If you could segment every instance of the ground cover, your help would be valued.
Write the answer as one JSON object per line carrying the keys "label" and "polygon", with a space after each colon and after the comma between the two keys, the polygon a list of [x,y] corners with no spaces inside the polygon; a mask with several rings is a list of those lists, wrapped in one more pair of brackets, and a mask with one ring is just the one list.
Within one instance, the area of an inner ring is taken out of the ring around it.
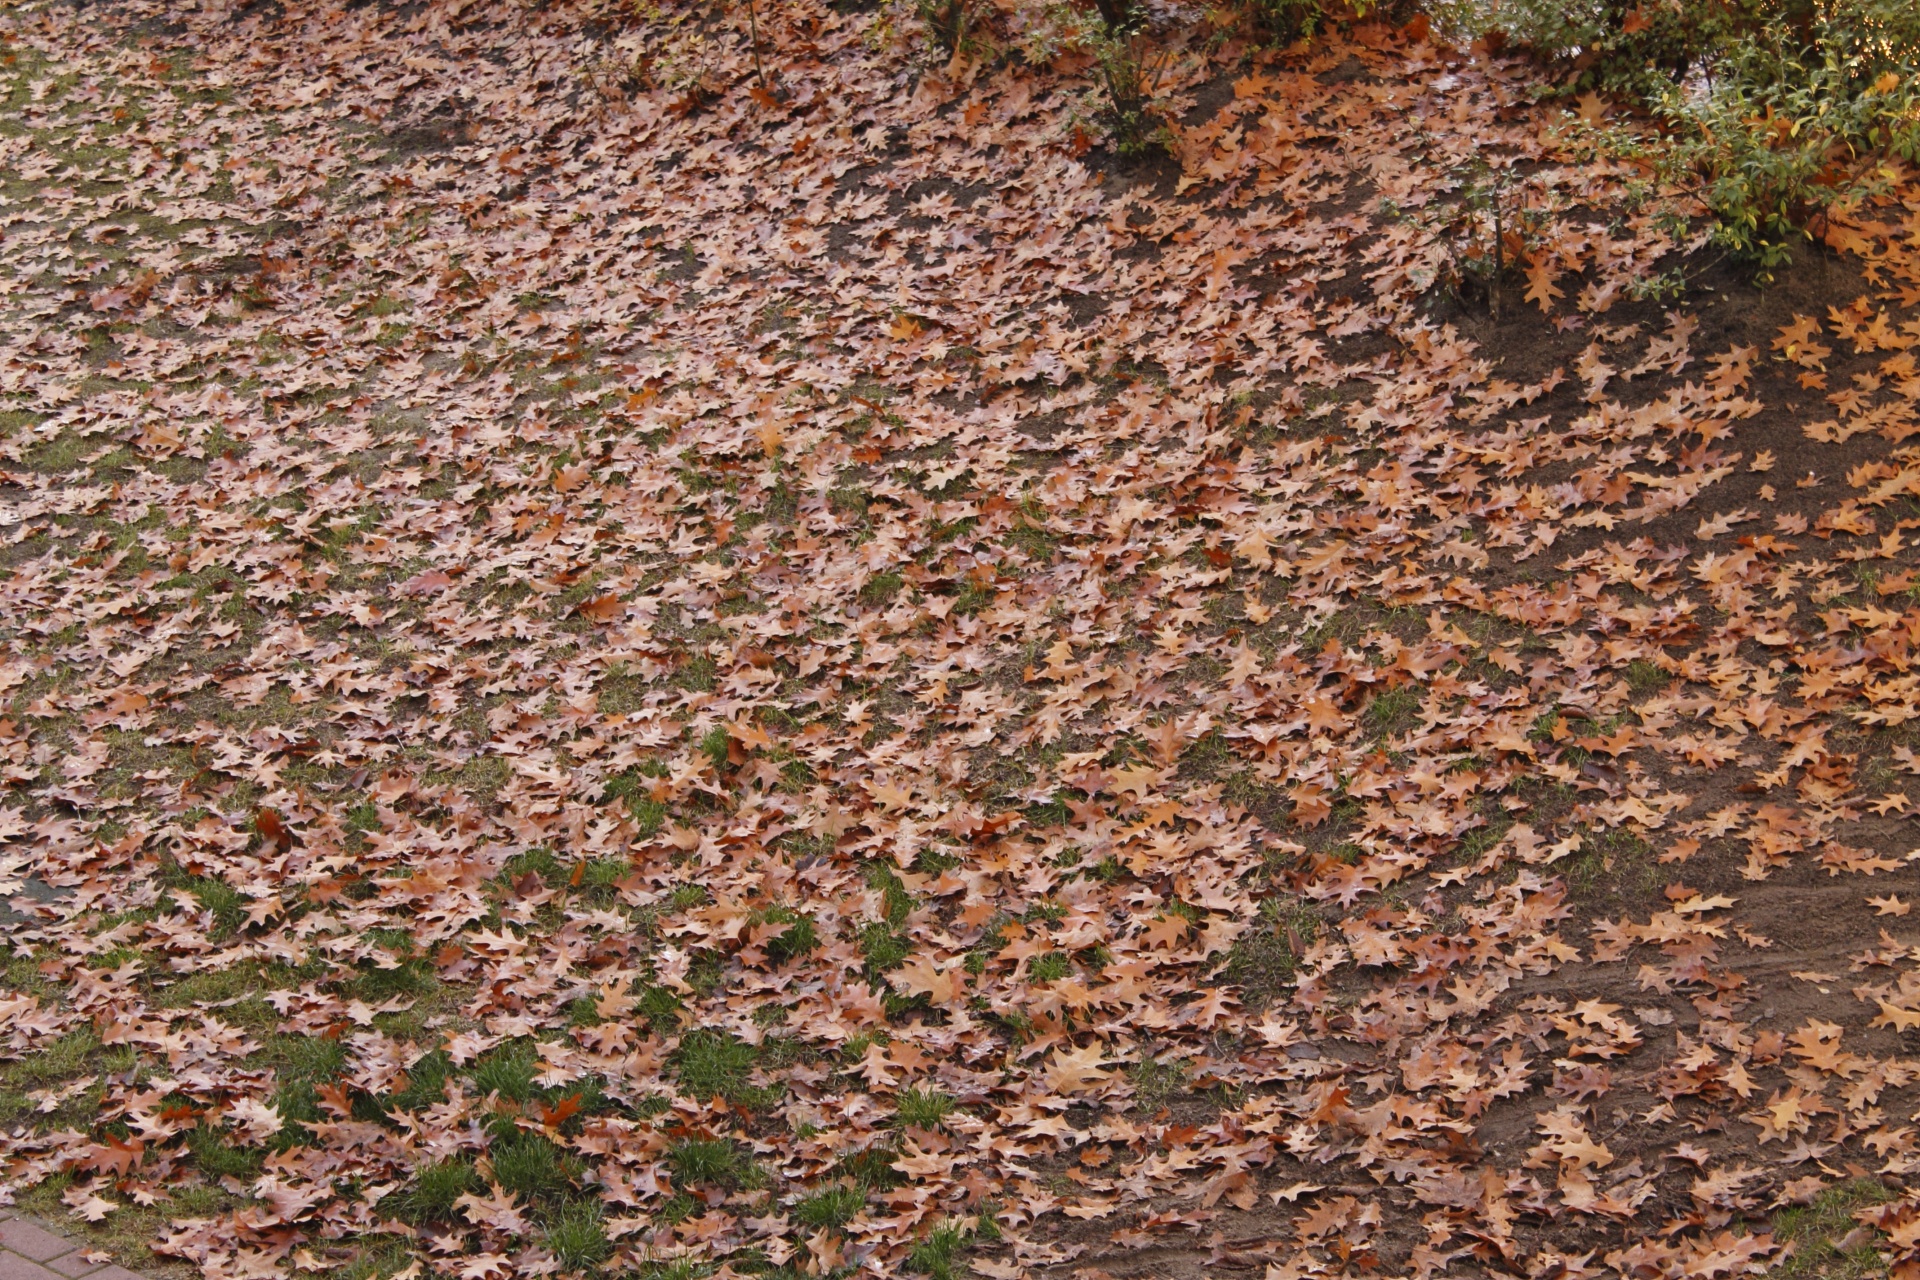
{"label": "ground cover", "polygon": [[1614,132],[1633,125],[1601,97],[1545,102],[1528,63],[1377,23],[1281,51],[1228,41],[1168,67],[1169,154],[1130,159],[1100,143],[1095,65],[936,61],[900,12],[802,5],[732,12],[524,9],[461,2],[323,11],[268,5],[22,5],[0,13],[0,631],[0,884],[9,952],[0,990],[0,1190],[37,1214],[70,1215],[126,1263],[214,1275],[828,1274],[1135,1275],[1863,1275],[1912,1266],[1915,1081],[1914,757],[1920,194],[1897,165],[1765,291]]}

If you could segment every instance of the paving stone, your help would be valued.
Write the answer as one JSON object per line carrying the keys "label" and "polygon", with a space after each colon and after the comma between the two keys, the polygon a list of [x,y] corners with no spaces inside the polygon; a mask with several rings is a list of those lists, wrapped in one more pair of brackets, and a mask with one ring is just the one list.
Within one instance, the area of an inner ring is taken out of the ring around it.
{"label": "paving stone", "polygon": [[11,1208],[0,1208],[0,1280],[147,1280],[143,1276],[116,1265],[101,1266],[87,1261],[82,1255],[88,1249],[83,1241],[62,1234],[49,1224]]}
{"label": "paving stone", "polygon": [[39,1264],[17,1254],[0,1252],[0,1280],[61,1280],[58,1275]]}
{"label": "paving stone", "polygon": [[47,1260],[71,1252],[77,1247],[76,1243],[54,1233],[28,1219],[16,1218],[0,1224],[0,1247],[37,1262]]}

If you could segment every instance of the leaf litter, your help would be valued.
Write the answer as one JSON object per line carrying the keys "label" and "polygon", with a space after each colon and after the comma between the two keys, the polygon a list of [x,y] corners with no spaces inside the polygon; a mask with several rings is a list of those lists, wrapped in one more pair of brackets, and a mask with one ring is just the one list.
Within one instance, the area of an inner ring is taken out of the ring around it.
{"label": "leaf litter", "polygon": [[[1906,1274],[1920,1264],[1915,1134],[1914,776],[1920,191],[1906,170],[1825,230],[1825,256],[1757,295],[1689,238],[1697,208],[1593,147],[1594,112],[1536,103],[1529,68],[1376,25],[1285,53],[1190,49],[1173,77],[1172,160],[1128,168],[1087,149],[1084,65],[932,66],[881,14],[794,3],[756,16],[776,90],[757,79],[745,18],[446,3],[317,12],[267,5],[18,6],[0,16],[4,214],[0,891],[8,907],[0,1195],[60,1207],[209,1275],[835,1274],[1114,1275],[1723,1277],[1840,1258]],[[1458,238],[1475,163],[1507,171],[1526,292],[1495,319],[1475,297]]]}

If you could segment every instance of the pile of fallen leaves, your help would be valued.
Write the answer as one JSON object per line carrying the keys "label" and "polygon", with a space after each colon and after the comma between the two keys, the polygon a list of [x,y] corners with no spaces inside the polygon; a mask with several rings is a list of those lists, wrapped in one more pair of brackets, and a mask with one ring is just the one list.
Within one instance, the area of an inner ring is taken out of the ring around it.
{"label": "pile of fallen leaves", "polygon": [[[0,12],[0,785],[0,885],[11,957],[0,983],[0,1195],[76,1216],[211,1275],[932,1273],[1165,1275],[1264,1266],[1266,1276],[1501,1274],[1718,1280],[1794,1262],[1769,1217],[1844,1194],[1864,1205],[1847,1245],[1916,1275],[1920,944],[1909,925],[1920,623],[1912,532],[1920,527],[1920,183],[1896,168],[1787,285],[1755,295],[1607,133],[1606,103],[1541,103],[1529,68],[1379,25],[1280,52],[1222,44],[1172,69],[1173,159],[1129,167],[1090,145],[1097,103],[1087,59],[931,62],[901,15],[808,4],[614,14],[443,1],[337,10],[207,0]],[[1475,284],[1473,249],[1497,206],[1510,281]]]}

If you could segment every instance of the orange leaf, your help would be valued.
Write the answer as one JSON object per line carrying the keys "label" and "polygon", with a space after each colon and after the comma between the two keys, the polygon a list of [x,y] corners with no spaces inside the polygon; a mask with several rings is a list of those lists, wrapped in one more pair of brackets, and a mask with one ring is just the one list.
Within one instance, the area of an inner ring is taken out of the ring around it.
{"label": "orange leaf", "polygon": [[256,810],[254,822],[255,828],[268,844],[281,851],[290,848],[293,842],[292,837],[279,813],[271,808],[262,807]]}
{"label": "orange leaf", "polygon": [[596,622],[611,622],[621,617],[625,610],[625,602],[616,594],[610,593],[593,597],[580,603],[577,607],[578,613]]}
{"label": "orange leaf", "polygon": [[1553,300],[1564,297],[1564,291],[1554,285],[1555,273],[1547,260],[1543,258],[1528,269],[1529,288],[1525,295],[1527,301],[1537,303],[1543,313],[1551,313]]}
{"label": "orange leaf", "polygon": [[539,1109],[543,1124],[549,1127],[557,1127],[581,1109],[581,1100],[578,1092],[564,1097],[551,1107],[541,1104]]}

